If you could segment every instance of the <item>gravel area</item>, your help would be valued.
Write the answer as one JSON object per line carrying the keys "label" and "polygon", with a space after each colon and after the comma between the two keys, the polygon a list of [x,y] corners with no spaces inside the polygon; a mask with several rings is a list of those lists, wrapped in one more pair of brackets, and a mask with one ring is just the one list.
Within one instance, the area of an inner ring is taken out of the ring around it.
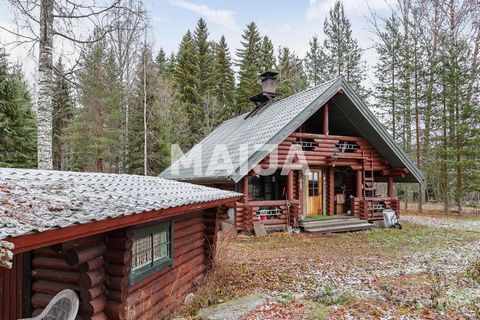
{"label": "gravel area", "polygon": [[403,221],[407,221],[413,223],[430,227],[439,228],[446,228],[464,231],[476,231],[480,232],[480,219],[476,220],[472,219],[455,219],[443,217],[436,217],[413,215],[403,215],[401,219]]}

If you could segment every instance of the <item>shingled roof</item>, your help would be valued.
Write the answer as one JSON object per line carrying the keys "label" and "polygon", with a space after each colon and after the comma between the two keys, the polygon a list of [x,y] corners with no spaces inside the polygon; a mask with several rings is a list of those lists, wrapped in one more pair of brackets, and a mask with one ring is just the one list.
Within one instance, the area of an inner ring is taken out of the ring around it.
{"label": "shingled roof", "polygon": [[18,236],[36,231],[41,232],[47,230],[123,216],[199,203],[239,197],[240,194],[232,192],[154,177],[121,174],[82,173],[74,172],[50,171],[0,168],[0,240],[5,238]]}
{"label": "shingled roof", "polygon": [[[353,118],[352,125],[356,131],[372,143],[380,154],[395,168],[408,168],[409,172],[406,177],[401,179],[401,182],[419,182],[424,179],[423,175],[401,148],[397,144],[361,98],[343,78],[339,77],[333,80],[308,89],[283,99],[277,100],[266,105],[261,111],[250,117],[246,113],[223,123],[160,175],[164,178],[186,181],[217,180],[238,182],[246,173],[253,168],[286,138],[341,90],[345,93],[335,101],[344,117]],[[231,166],[225,166],[219,169],[209,170],[210,160],[216,157],[218,152],[227,150],[231,161]],[[185,163],[196,164],[184,166]]]}

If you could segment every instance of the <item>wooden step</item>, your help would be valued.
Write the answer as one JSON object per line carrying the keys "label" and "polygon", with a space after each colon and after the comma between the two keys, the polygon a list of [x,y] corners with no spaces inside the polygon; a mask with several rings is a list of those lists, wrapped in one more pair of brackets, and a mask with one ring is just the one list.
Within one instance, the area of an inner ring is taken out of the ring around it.
{"label": "wooden step", "polygon": [[302,227],[307,228],[330,225],[328,226],[335,225],[343,225],[351,223],[356,223],[361,222],[359,218],[355,217],[350,217],[352,218],[340,219],[331,219],[312,221],[302,221],[300,224]]}
{"label": "wooden step", "polygon": [[347,232],[356,231],[367,230],[373,227],[374,225],[367,222],[362,222],[360,223],[359,223],[348,225],[327,226],[306,229],[303,231],[310,233],[332,233]]}

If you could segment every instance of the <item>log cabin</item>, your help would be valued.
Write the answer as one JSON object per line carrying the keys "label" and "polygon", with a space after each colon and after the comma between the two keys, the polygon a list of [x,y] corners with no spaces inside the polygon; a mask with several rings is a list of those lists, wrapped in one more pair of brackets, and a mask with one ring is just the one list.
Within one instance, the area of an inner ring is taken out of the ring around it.
{"label": "log cabin", "polygon": [[[251,231],[255,224],[263,224],[272,230],[289,226],[297,227],[314,218],[348,215],[370,222],[381,219],[384,208],[394,209],[398,217],[400,213],[399,201],[394,192],[394,183],[421,183],[424,179],[423,175],[347,81],[340,77],[285,98],[276,95],[275,72],[266,72],[261,75],[262,92],[251,98],[253,110],[223,123],[163,172],[161,177],[242,192],[244,200],[234,204],[227,219],[240,231]],[[381,192],[376,187],[382,182],[385,192]]]}
{"label": "log cabin", "polygon": [[241,200],[242,195],[233,192],[146,176],[11,169],[0,168],[0,318],[4,320],[16,319],[38,315],[48,304],[55,294],[65,289],[74,289],[80,300],[78,319],[160,319],[167,315],[202,278],[213,263],[219,213],[224,205]]}

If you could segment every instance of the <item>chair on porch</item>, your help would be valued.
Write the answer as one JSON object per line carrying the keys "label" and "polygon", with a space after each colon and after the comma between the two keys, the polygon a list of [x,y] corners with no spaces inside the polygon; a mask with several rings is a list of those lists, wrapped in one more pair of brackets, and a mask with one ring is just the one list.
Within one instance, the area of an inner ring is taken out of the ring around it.
{"label": "chair on porch", "polygon": [[74,320],[78,312],[79,304],[79,300],[75,292],[69,289],[65,289],[57,294],[49,303],[45,309],[37,316],[32,318],[26,318],[20,320]]}

